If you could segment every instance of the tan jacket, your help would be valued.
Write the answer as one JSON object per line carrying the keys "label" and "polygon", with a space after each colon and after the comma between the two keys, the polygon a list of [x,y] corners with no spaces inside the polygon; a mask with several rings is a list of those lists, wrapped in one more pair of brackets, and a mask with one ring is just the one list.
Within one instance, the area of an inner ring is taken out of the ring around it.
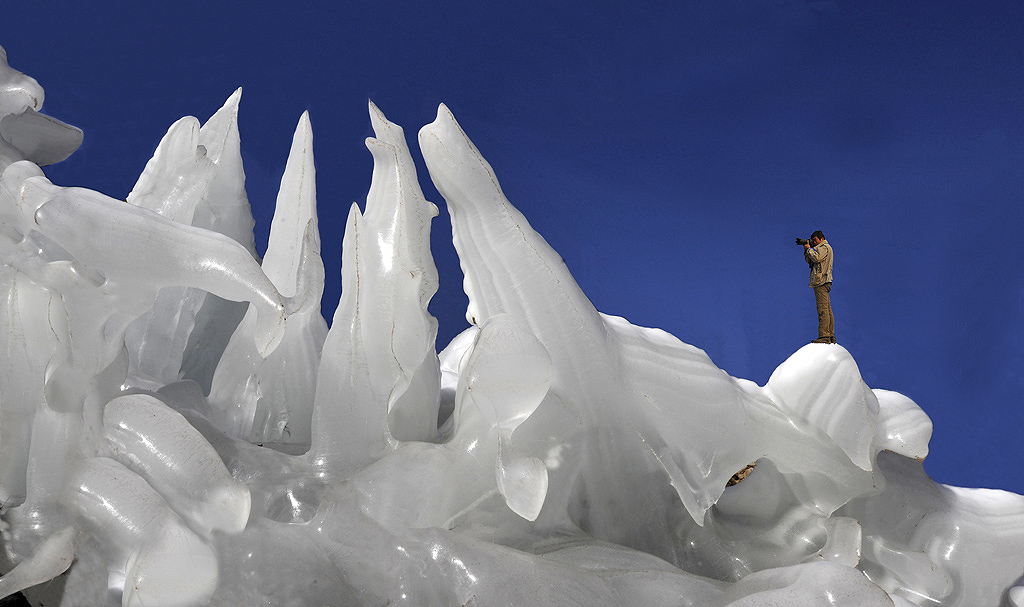
{"label": "tan jacket", "polygon": [[817,246],[805,250],[804,254],[807,262],[811,265],[809,287],[815,287],[832,282],[833,252],[827,240],[822,240]]}

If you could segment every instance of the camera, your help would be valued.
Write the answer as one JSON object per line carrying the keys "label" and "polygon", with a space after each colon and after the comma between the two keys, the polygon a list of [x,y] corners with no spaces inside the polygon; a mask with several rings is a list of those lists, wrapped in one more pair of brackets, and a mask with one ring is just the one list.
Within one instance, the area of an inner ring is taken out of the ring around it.
{"label": "camera", "polygon": [[802,246],[806,244],[810,244],[810,240],[800,238],[796,238],[796,244]]}

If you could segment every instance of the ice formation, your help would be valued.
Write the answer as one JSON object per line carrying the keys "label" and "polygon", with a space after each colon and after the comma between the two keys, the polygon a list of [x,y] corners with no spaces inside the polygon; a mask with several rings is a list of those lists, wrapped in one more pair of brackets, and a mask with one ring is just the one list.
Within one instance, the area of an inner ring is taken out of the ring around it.
{"label": "ice formation", "polygon": [[[436,323],[426,308],[439,283],[429,248],[429,225],[437,210],[422,194],[403,131],[371,104],[373,175],[364,213],[354,204],[344,230],[341,299],[329,330],[320,312],[324,267],[320,259],[311,128],[305,115],[296,130],[264,259],[256,256],[237,132],[238,92],[205,125],[190,117],[173,124],[126,201],[49,182],[38,166],[62,160],[79,146],[81,131],[39,113],[44,93],[35,81],[10,68],[0,52],[0,291],[3,295],[0,394],[0,494],[3,548],[0,593],[60,591],[63,605],[474,605],[699,606],[842,605],[855,606],[1024,605],[1024,498],[1011,493],[937,486],[922,472],[932,423],[908,397],[866,386],[851,355],[839,345],[808,345],[781,364],[764,387],[725,374],[700,350],[665,333],[597,312],[558,256],[503,195],[494,172],[444,106],[418,136],[430,177],[448,205],[469,299],[469,329],[436,354]],[[735,483],[732,476],[756,462],[748,477]]]}

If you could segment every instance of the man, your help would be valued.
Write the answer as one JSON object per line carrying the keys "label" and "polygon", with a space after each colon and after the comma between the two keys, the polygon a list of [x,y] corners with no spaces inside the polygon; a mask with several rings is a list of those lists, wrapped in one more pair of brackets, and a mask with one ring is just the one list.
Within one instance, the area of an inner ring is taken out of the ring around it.
{"label": "man", "polygon": [[814,292],[818,318],[818,338],[811,343],[836,343],[834,332],[834,319],[830,303],[830,293],[832,282],[833,250],[819,229],[813,233],[809,241],[804,241],[804,256],[810,267],[810,280],[809,285]]}

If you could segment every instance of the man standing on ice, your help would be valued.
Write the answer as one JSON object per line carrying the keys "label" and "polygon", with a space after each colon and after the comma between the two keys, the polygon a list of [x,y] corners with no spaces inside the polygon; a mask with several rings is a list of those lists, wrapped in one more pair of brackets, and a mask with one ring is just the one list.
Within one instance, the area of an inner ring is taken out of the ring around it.
{"label": "man standing on ice", "polygon": [[810,267],[810,280],[809,285],[814,291],[818,320],[818,338],[811,343],[836,343],[834,331],[834,319],[831,307],[829,295],[832,283],[833,251],[831,247],[821,231],[817,230],[811,236],[810,241],[802,241],[804,249],[804,256]]}

